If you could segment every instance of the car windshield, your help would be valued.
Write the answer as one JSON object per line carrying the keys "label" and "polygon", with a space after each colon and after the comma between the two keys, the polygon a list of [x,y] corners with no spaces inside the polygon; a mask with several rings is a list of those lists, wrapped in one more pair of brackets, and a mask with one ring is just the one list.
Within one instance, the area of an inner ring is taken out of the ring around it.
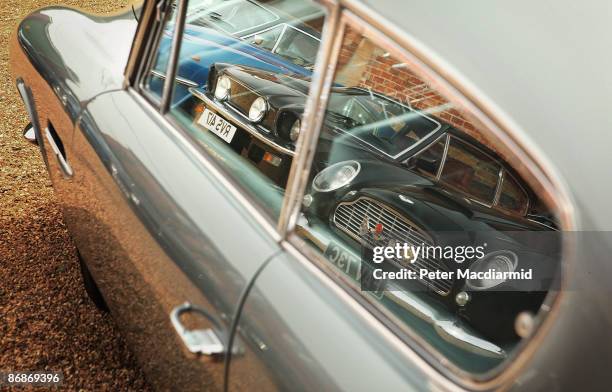
{"label": "car windshield", "polygon": [[359,94],[339,92],[332,93],[326,116],[330,122],[379,151],[396,159],[423,139],[440,128],[440,124],[419,112],[373,92],[359,91]]}
{"label": "car windshield", "polygon": [[245,0],[199,0],[201,1],[190,2],[186,19],[186,23],[189,24],[208,27],[213,26],[227,33],[236,34],[274,21],[278,19],[277,15],[271,11],[251,1]]}
{"label": "car windshield", "polygon": [[314,65],[320,41],[317,37],[289,24],[284,23],[277,26],[249,36],[244,39],[251,44],[258,46],[286,59],[302,67],[311,69]]}

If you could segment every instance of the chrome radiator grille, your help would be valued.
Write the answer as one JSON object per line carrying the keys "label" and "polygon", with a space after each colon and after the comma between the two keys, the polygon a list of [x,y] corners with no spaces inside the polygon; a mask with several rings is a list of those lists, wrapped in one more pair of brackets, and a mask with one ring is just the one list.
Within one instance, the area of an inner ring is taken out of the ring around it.
{"label": "chrome radiator grille", "polygon": [[[432,240],[425,234],[417,230],[413,224],[401,215],[377,200],[361,197],[354,201],[341,203],[336,207],[333,217],[333,224],[339,229],[362,244],[370,247],[382,245],[388,245],[391,241],[416,246],[433,246]],[[398,260],[392,259],[398,265],[417,272],[421,269],[426,269],[430,271],[450,271],[444,262],[436,259],[419,257],[414,263],[402,263]],[[453,280],[431,280],[426,278],[419,281],[441,295],[446,295],[451,291]],[[369,230],[373,230],[378,222],[384,226],[383,233],[386,243],[377,243],[368,235],[362,235],[362,225],[367,224]]]}

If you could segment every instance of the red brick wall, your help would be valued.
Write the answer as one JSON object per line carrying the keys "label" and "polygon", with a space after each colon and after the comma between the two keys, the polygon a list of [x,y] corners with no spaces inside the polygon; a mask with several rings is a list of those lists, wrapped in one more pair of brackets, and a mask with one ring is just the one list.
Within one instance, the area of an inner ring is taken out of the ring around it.
{"label": "red brick wall", "polygon": [[[345,35],[338,62],[338,74],[345,73],[341,82],[348,80],[350,84],[369,89],[386,95],[420,110],[432,109],[433,111],[430,115],[463,131],[483,143],[491,147],[474,125],[463,116],[457,109],[450,107],[449,102],[405,66],[396,66],[401,62],[370,42],[358,32],[349,28]],[[434,109],[442,106],[448,106],[444,110]]]}

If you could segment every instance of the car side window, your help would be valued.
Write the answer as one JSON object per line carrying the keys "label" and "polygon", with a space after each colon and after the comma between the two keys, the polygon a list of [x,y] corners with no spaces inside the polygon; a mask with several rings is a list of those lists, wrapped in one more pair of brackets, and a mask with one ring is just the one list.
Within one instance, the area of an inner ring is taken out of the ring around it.
{"label": "car side window", "polygon": [[423,174],[436,177],[441,166],[448,139],[448,135],[445,135],[432,143],[429,147],[415,156],[412,162],[416,170]]}
{"label": "car side window", "polygon": [[[169,115],[197,141],[207,155],[211,157],[226,171],[229,180],[235,182],[257,205],[274,219],[278,219],[293,158],[312,77],[312,63],[316,58],[326,12],[322,6],[308,0],[280,0],[272,2],[249,0],[225,1],[218,0],[192,1],[188,5],[171,100]],[[274,36],[280,26],[282,32],[288,25],[309,31],[313,38],[309,45],[303,45],[298,36],[283,34],[290,51],[280,52]],[[170,27],[173,19],[169,19],[159,44],[156,64],[166,64],[171,51],[174,31]],[[156,78],[165,80],[166,75],[154,66],[148,78],[152,81],[145,87],[161,96],[153,82]],[[263,31],[271,32],[272,36],[259,34]],[[319,29],[311,28],[314,23]]]}
{"label": "car side window", "polygon": [[506,172],[503,179],[499,200],[499,206],[502,208],[512,212],[524,215],[527,209],[528,203],[528,197],[525,191],[516,181],[511,175]]}
{"label": "car side window", "polygon": [[162,37],[157,43],[155,54],[150,60],[149,71],[145,76],[142,84],[148,93],[157,100],[160,101],[162,97],[162,93],[169,63],[169,59],[172,42],[172,38],[174,34],[173,27],[176,22],[177,15],[175,2],[165,17],[166,22],[163,29],[160,33]]}
{"label": "car side window", "polygon": [[[461,373],[485,374],[503,366],[530,332],[516,326],[532,324],[550,290],[554,293],[551,276],[559,269],[559,244],[554,227],[541,225],[523,216],[505,214],[496,205],[502,167],[511,167],[504,149],[487,138],[491,134],[474,115],[446,97],[437,86],[435,77],[386,37],[347,18],[344,27],[319,136],[311,145],[314,155],[294,233],[291,237],[315,262],[324,263],[335,278],[345,282],[396,325],[411,331],[407,336],[418,335],[419,346],[423,344],[449,367]],[[509,176],[501,192],[501,206],[515,210],[525,207],[525,200]],[[540,278],[525,279],[524,272],[535,266],[549,268],[531,271]],[[556,212],[542,204],[543,214],[554,219]]]}
{"label": "car side window", "polygon": [[447,154],[442,171],[440,180],[445,183],[478,200],[489,204],[493,204],[499,180],[500,166],[493,158],[487,155],[473,146],[454,137],[451,137]]}
{"label": "car side window", "polygon": [[244,38],[249,44],[254,45],[267,50],[271,52],[273,51],[285,28],[285,24],[280,25],[276,26]]}

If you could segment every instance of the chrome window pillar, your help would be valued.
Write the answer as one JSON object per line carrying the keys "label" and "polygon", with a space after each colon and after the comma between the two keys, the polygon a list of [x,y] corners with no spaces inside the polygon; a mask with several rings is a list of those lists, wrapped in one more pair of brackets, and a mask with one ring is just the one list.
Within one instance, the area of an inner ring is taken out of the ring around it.
{"label": "chrome window pillar", "polygon": [[296,146],[295,154],[290,171],[277,229],[282,239],[286,238],[287,233],[295,229],[296,223],[299,215],[299,211],[308,179],[329,97],[329,93],[335,72],[335,67],[341,46],[344,31],[340,23],[340,6],[335,0],[321,0],[319,1],[328,11],[317,58],[301,124],[302,128]]}
{"label": "chrome window pillar", "polygon": [[[179,0],[177,11],[177,18],[174,27],[172,46],[168,67],[166,74],[166,78],[164,82],[162,98],[160,108],[161,113],[165,114],[169,109],[174,89],[173,88],[178,66],[178,60],[180,53],[187,9],[187,0]],[[162,22],[161,31],[164,27]]]}
{"label": "chrome window pillar", "polygon": [[441,177],[446,160],[450,143],[450,134],[447,134],[446,137],[443,153],[441,159],[440,166],[439,164],[438,170],[435,177],[437,181],[439,181]]}

